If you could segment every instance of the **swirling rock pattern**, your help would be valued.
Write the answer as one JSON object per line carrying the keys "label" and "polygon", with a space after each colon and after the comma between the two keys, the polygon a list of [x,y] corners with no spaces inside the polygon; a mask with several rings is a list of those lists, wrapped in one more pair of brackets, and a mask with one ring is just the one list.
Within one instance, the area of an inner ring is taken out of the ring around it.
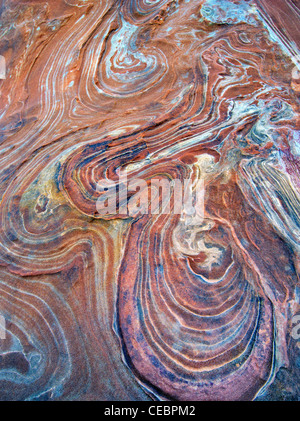
{"label": "swirling rock pattern", "polygon": [[[300,230],[299,139],[299,5],[293,0],[119,0],[91,1],[79,0],[5,0],[1,6],[0,51],[6,62],[6,79],[0,80],[1,96],[0,313],[5,320],[5,338],[0,339],[0,400],[245,400],[296,399],[300,397],[300,351],[291,334],[293,316],[300,312],[299,277]],[[98,180],[116,181],[124,169],[129,180],[142,179],[148,188],[151,180],[205,180],[203,220],[173,213],[177,197],[172,189],[170,213],[101,215],[97,212]]]}

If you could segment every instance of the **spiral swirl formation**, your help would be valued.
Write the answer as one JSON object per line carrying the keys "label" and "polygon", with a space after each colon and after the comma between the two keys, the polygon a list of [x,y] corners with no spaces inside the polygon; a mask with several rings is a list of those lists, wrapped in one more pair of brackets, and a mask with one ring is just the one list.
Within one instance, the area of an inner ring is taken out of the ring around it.
{"label": "spiral swirl formation", "polygon": [[[1,152],[0,313],[6,322],[6,337],[0,340],[0,387],[2,399],[82,399],[146,400],[151,399],[200,400],[248,400],[266,397],[271,385],[279,390],[277,374],[281,367],[288,368],[296,379],[296,344],[287,340],[291,314],[299,309],[299,118],[298,85],[295,80],[296,34],[278,29],[278,10],[266,1],[217,1],[207,1],[134,0],[87,3],[82,0],[58,0],[52,3],[7,5],[3,12],[1,51],[6,60],[8,78],[0,82],[3,105],[1,117]],[[169,213],[133,212],[129,215],[118,212],[102,215],[97,211],[99,179],[113,182],[119,190],[119,175],[125,171],[129,182],[142,179],[145,189],[139,193],[149,206],[152,179],[169,182],[201,179],[205,187],[203,220],[175,213],[176,193],[172,188]],[[292,387],[296,396],[299,392],[296,380]],[[295,3],[287,2],[290,9],[295,10]]]}

